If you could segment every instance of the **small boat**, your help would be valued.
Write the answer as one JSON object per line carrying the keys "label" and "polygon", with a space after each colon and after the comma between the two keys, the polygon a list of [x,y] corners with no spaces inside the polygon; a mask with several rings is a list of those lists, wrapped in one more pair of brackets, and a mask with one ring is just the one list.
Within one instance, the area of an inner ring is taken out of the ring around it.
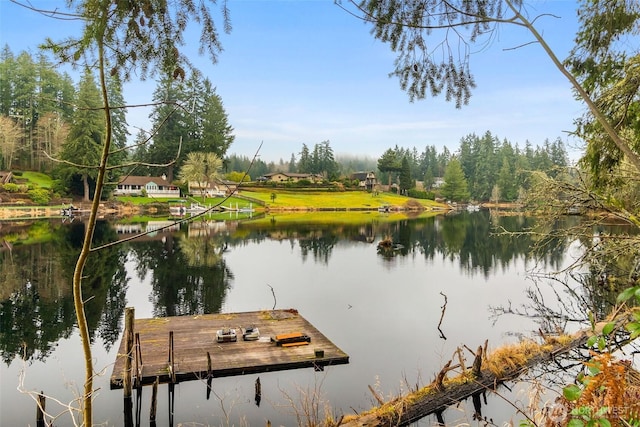
{"label": "small boat", "polygon": [[197,203],[192,203],[188,209],[187,208],[187,212],[192,213],[200,213],[205,211],[209,209],[208,208]]}
{"label": "small boat", "polygon": [[78,212],[80,210],[72,205],[69,205],[71,206],[64,208],[66,207],[61,208],[60,213],[61,216],[70,217],[74,216],[74,213]]}

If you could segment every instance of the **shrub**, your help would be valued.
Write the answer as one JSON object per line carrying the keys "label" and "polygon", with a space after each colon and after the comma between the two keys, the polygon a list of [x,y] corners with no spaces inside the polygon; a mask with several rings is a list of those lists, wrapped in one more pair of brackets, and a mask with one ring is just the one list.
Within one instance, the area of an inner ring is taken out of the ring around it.
{"label": "shrub", "polygon": [[67,188],[64,183],[60,180],[54,180],[51,185],[51,189],[53,192],[62,196],[68,195],[68,191]]}
{"label": "shrub", "polygon": [[35,203],[39,205],[45,205],[49,203],[51,199],[51,196],[48,190],[39,188],[41,189],[35,189],[29,190],[27,194],[31,200]]}
{"label": "shrub", "polygon": [[422,191],[414,189],[409,189],[406,194],[410,197],[418,199],[423,199],[434,200],[436,195],[432,192]]}
{"label": "shrub", "polygon": [[15,193],[19,192],[20,189],[18,185],[14,183],[7,183],[2,186],[4,190],[8,192]]}

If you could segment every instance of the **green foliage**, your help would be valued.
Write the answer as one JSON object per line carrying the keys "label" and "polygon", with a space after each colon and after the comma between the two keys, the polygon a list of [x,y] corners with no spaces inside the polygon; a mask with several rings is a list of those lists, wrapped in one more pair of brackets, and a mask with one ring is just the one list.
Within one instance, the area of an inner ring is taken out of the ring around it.
{"label": "green foliage", "polygon": [[87,70],[82,76],[80,84],[77,103],[78,107],[66,142],[63,147],[60,157],[68,162],[60,164],[60,169],[68,176],[79,175],[83,182],[84,199],[89,201],[89,179],[94,180],[97,175],[96,165],[100,164],[105,127],[104,122],[104,113],[99,109],[102,105],[101,96],[92,73]]}
{"label": "green foliage", "polygon": [[409,189],[407,192],[407,196],[413,198],[420,199],[435,200],[435,193],[431,192],[416,190],[415,188],[413,189]]}
{"label": "green foliage", "polygon": [[459,161],[455,158],[448,164],[444,177],[445,182],[441,189],[443,197],[449,200],[457,202],[469,200],[470,194],[467,186],[467,182],[463,172]]}
{"label": "green foliage", "polygon": [[64,196],[68,194],[68,190],[67,188],[61,180],[53,180],[50,187],[53,193],[62,196]]}
{"label": "green foliage", "polygon": [[406,156],[402,158],[400,173],[399,178],[399,183],[401,192],[404,192],[409,189],[415,187],[415,184],[411,174],[411,169],[409,161]]}
{"label": "green foliage", "polygon": [[198,185],[203,196],[208,187],[220,179],[220,171],[222,167],[222,160],[218,155],[212,152],[190,152],[180,172],[179,179],[186,184],[192,183]]}
{"label": "green foliage", "polygon": [[[638,2],[630,1],[619,1],[592,0],[583,2],[578,15],[580,26],[575,40],[576,44],[567,60],[568,67],[588,93],[592,94],[599,111],[605,117],[597,117],[593,111],[589,111],[576,122],[578,126],[577,134],[587,142],[586,150],[580,162],[591,174],[593,188],[614,191],[628,183],[620,173],[610,173],[614,171],[625,171],[624,163],[628,161],[638,167],[637,159],[640,148],[637,143],[640,139],[640,124],[638,120],[640,101],[637,96],[640,71],[640,56],[627,44],[619,41],[637,36],[640,8]],[[623,145],[613,137],[603,124],[603,118],[616,125],[616,132],[624,138]],[[629,151],[625,151],[624,144],[628,144]]]}
{"label": "green foliage", "polygon": [[[507,8],[497,7],[501,3],[497,0],[477,2],[461,0],[424,5],[420,2],[407,4],[393,0],[363,0],[353,13],[363,16],[363,20],[373,23],[373,35],[384,43],[388,43],[397,56],[392,74],[398,77],[402,89],[407,91],[411,100],[424,98],[428,95],[437,96],[444,92],[446,101],[453,100],[458,108],[468,103],[475,82],[469,68],[469,45],[482,35],[489,33],[495,24],[490,20],[500,18]],[[430,36],[439,30],[442,32],[444,40],[435,40]],[[448,31],[449,26],[466,28],[466,31]],[[457,37],[458,40],[447,41],[447,37]],[[458,50],[455,46],[466,46],[466,49]],[[442,17],[447,17],[445,24]]]}
{"label": "green foliage", "polygon": [[20,187],[18,184],[12,183],[7,183],[3,185],[2,186],[2,187],[5,191],[13,193],[16,193],[20,191]]}
{"label": "green foliage", "polygon": [[50,202],[51,198],[51,194],[49,190],[45,189],[32,189],[27,192],[30,199],[35,203],[39,205],[46,205]]}
{"label": "green foliage", "polygon": [[303,144],[297,167],[297,171],[300,173],[309,173],[322,175],[331,180],[338,178],[339,166],[335,160],[335,156],[332,148],[330,145],[330,141],[326,140],[318,144],[314,144],[313,151],[310,151],[306,144]]}
{"label": "green foliage", "polygon": [[248,174],[244,172],[233,171],[226,174],[225,177],[228,181],[237,182],[250,182],[252,177]]}
{"label": "green foliage", "polygon": [[629,322],[625,325],[626,330],[630,333],[629,339],[633,340],[634,339],[640,336],[640,311],[636,311],[632,312],[633,320]]}

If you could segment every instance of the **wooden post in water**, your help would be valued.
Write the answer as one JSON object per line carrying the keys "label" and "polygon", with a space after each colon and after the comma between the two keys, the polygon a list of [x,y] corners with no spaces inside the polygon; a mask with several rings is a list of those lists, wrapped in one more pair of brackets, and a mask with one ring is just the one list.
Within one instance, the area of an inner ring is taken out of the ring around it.
{"label": "wooden post in water", "polygon": [[125,398],[132,398],[132,380],[131,375],[132,361],[134,338],[134,326],[135,310],[132,306],[125,308],[125,328],[124,332],[125,346],[125,363],[123,377],[123,389]]}
{"label": "wooden post in water", "polygon": [[209,400],[212,388],[212,364],[210,352],[207,352],[207,382],[206,399]]}
{"label": "wooden post in water", "polygon": [[157,394],[159,382],[159,377],[155,377],[157,378],[153,384],[151,400],[150,415],[150,424],[151,426],[155,426],[156,421],[157,401]]}
{"label": "wooden post in water", "polygon": [[126,427],[133,427],[133,415],[132,386],[132,364],[134,337],[134,326],[135,310],[132,306],[125,309],[125,327],[123,339],[125,340],[125,362],[123,370],[123,384],[124,406],[124,423]]}
{"label": "wooden post in water", "polygon": [[43,393],[43,391],[42,391],[38,394],[37,401],[36,426],[39,427],[45,427],[45,422],[44,415],[46,403],[46,398]]}
{"label": "wooden post in water", "polygon": [[174,392],[176,379],[175,375],[174,356],[174,334],[172,329],[169,335],[169,361],[168,366],[170,377],[170,381],[168,385],[169,393],[169,425],[173,426],[174,412],[175,396]]}
{"label": "wooden post in water", "polygon": [[134,385],[136,389],[140,392],[142,389],[142,360],[140,340],[140,335],[136,331],[135,336],[135,378]]}
{"label": "wooden post in water", "polygon": [[254,395],[256,406],[258,406],[259,408],[261,401],[261,382],[259,376],[255,381],[255,397]]}

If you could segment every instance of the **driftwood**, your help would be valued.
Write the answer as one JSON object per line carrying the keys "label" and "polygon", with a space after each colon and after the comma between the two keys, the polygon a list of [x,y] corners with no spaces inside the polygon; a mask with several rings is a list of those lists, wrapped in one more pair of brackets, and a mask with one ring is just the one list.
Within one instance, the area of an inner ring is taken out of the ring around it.
{"label": "driftwood", "polygon": [[517,378],[529,369],[539,363],[552,360],[559,355],[585,345],[588,335],[585,331],[581,331],[562,344],[556,344],[541,346],[541,351],[526,360],[522,365],[508,369],[498,375],[485,368],[481,368],[481,361],[485,362],[486,351],[480,346],[475,354],[472,372],[466,371],[454,380],[443,382],[442,375],[449,370],[447,366],[439,373],[434,383],[413,394],[398,398],[381,406],[361,415],[346,417],[341,422],[340,426],[364,426],[368,427],[399,426],[408,425],[430,414],[440,414],[450,406],[454,405],[468,398],[488,390],[495,390],[498,385]]}

